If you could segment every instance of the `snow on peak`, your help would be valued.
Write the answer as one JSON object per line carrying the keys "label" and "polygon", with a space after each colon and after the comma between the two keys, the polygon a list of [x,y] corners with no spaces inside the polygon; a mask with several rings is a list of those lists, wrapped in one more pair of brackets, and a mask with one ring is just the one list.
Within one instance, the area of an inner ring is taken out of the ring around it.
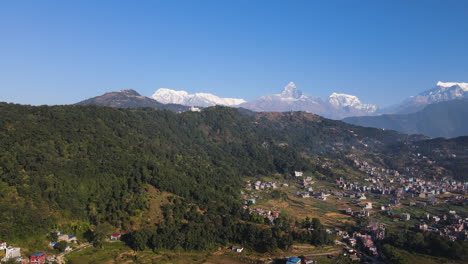
{"label": "snow on peak", "polygon": [[374,112],[378,109],[376,105],[366,104],[362,104],[358,97],[353,95],[344,94],[333,92],[329,97],[329,103],[334,106],[339,107],[350,107],[368,112]]}
{"label": "snow on peak", "polygon": [[358,97],[352,95],[336,93],[337,92],[333,92],[329,97],[329,103],[336,106],[343,106],[341,107],[349,106],[354,107],[362,104],[358,98]]}
{"label": "snow on peak", "polygon": [[468,91],[468,83],[464,83],[450,82],[443,82],[439,81],[438,83],[437,81],[437,86],[447,88],[454,86],[458,86],[464,90],[464,91]]}
{"label": "snow on peak", "polygon": [[292,81],[285,86],[280,95],[285,98],[291,98],[298,99],[302,96],[302,92],[298,89]]}
{"label": "snow on peak", "polygon": [[243,99],[229,98],[222,98],[212,94],[208,93],[200,93],[190,94],[185,91],[178,91],[165,88],[160,88],[150,97],[162,103],[167,104],[178,104],[190,106],[200,106],[205,107],[217,105],[234,106],[247,102]]}
{"label": "snow on peak", "polygon": [[177,91],[165,88],[159,88],[151,97],[154,99],[164,104],[184,104],[184,103],[186,99],[189,95],[186,91]]}

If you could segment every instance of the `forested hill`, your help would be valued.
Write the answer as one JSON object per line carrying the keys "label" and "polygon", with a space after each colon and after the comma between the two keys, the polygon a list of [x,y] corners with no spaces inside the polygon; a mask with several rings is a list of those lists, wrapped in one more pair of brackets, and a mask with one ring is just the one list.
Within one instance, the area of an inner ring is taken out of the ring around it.
{"label": "forested hill", "polygon": [[124,90],[105,93],[105,94],[88,99],[77,103],[77,105],[94,105],[114,107],[121,108],[134,108],[149,107],[164,110],[170,110],[176,112],[186,111],[190,108],[182,105],[174,104],[163,104],[151,98],[143,96],[134,90],[128,89],[130,90]]}
{"label": "forested hill", "polygon": [[240,205],[239,192],[245,177],[268,175],[280,173],[286,176],[295,170],[315,170],[317,165],[312,162],[311,156],[319,155],[341,159],[347,154],[354,151],[376,155],[392,146],[422,138],[408,136],[391,131],[359,127],[305,113],[263,113],[252,115],[240,114],[237,109],[222,107],[209,108],[199,113],[192,112],[178,113],[153,109],[120,109],[96,106],[41,106],[37,107],[0,103],[0,237],[6,239],[20,238],[46,230],[63,219],[75,219],[92,224],[107,222],[116,227],[126,229],[132,225],[130,217],[147,209],[146,185],[152,185],[160,190],[172,193],[199,207],[203,211],[219,215],[239,215]]}

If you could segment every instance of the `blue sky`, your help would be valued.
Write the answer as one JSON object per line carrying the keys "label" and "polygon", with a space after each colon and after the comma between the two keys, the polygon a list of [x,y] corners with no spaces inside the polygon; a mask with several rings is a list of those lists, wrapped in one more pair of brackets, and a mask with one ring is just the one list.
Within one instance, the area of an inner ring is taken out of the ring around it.
{"label": "blue sky", "polygon": [[220,96],[250,99],[266,94],[277,93],[290,81],[294,81],[299,88],[308,94],[326,98],[332,91],[357,95],[364,103],[373,103],[383,106],[394,104],[409,96],[430,88],[438,81],[468,82],[468,1],[395,1],[306,1],[284,0],[212,1],[204,0],[182,1],[173,0],[161,1],[16,1],[0,1],[0,101],[28,104],[69,104],[110,91],[132,88],[147,96],[162,87],[193,92],[209,92]]}

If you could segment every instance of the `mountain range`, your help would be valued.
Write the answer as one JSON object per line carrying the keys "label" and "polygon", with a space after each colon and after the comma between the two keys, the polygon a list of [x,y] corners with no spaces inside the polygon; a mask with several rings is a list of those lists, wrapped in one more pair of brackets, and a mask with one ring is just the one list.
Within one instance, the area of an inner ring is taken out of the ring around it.
{"label": "mountain range", "polygon": [[395,114],[375,116],[357,117],[349,117],[342,120],[348,123],[361,126],[395,130],[409,134],[423,134],[432,137],[444,137],[449,138],[468,135],[468,103],[468,98],[462,98],[428,105],[418,112],[407,114]]}
{"label": "mountain range", "polygon": [[318,114],[328,118],[339,119],[351,116],[357,116],[370,115],[376,112],[378,108],[374,105],[362,104],[356,96],[344,94],[334,93],[329,96],[328,100],[323,100],[319,98],[304,94],[301,90],[300,91],[292,81],[278,94],[274,94],[261,96],[254,100],[248,102],[242,99],[228,98],[222,98],[212,94],[206,93],[200,93],[190,94],[185,91],[177,91],[165,88],[158,89],[151,97],[157,101],[166,104],[170,103],[191,106],[198,106],[205,107],[219,105],[244,108],[258,112],[274,112],[303,111]]}
{"label": "mountain range", "polygon": [[344,94],[332,93],[326,101],[319,98],[304,94],[303,92],[299,90],[293,82],[291,82],[286,86],[285,86],[281,93],[262,96],[252,101],[241,104],[238,106],[251,110],[259,112],[275,112],[298,111],[308,112],[320,115],[329,118],[336,119],[340,119],[345,117],[354,116],[371,115],[377,111],[377,106],[374,105],[362,104],[356,96]]}
{"label": "mountain range", "polygon": [[177,91],[165,88],[159,88],[151,97],[151,98],[161,103],[166,104],[178,104],[182,105],[191,106],[205,107],[217,105],[232,106],[236,106],[240,104],[247,102],[243,99],[227,98],[222,98],[218,96],[208,93],[200,93],[190,94],[185,91]]}
{"label": "mountain range", "polygon": [[405,114],[414,113],[422,109],[426,106],[431,104],[443,102],[468,97],[468,83],[444,82],[439,81],[436,86],[417,95],[409,97],[401,103],[396,105],[382,110],[379,114]]}
{"label": "mountain range", "polygon": [[333,119],[342,119],[346,122],[358,125],[379,128],[396,130],[405,133],[427,135],[433,137],[451,137],[468,135],[468,129],[464,124],[464,120],[468,120],[467,104],[468,100],[462,100],[468,98],[468,83],[443,82],[439,81],[435,87],[419,94],[408,98],[401,103],[391,107],[380,109],[375,105],[362,103],[357,96],[338,93],[332,93],[326,100],[305,94],[292,82],[286,85],[280,93],[261,96],[251,101],[234,98],[224,98],[208,93],[200,93],[190,94],[185,91],[177,91],[165,88],[158,89],[150,98],[141,95],[133,90],[125,90],[108,93],[77,103],[81,105],[90,104],[123,108],[133,108],[150,107],[181,112],[190,110],[192,106],[207,107],[217,105],[221,105],[245,109],[257,112],[279,112],[302,111],[316,114]]}

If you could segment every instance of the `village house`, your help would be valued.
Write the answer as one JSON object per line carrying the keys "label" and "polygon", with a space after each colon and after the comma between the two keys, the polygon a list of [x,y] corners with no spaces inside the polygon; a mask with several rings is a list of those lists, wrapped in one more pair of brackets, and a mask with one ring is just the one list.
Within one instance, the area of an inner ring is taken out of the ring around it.
{"label": "village house", "polygon": [[57,231],[56,233],[57,235],[57,240],[58,242],[63,241],[71,243],[77,243],[77,237],[74,235],[61,234],[61,233]]}
{"label": "village house", "polygon": [[55,246],[59,243],[57,242],[50,242],[48,245],[50,246],[48,247],[55,248]]}
{"label": "village house", "polygon": [[44,264],[46,261],[46,254],[43,252],[38,252],[40,253],[36,253],[30,256],[30,263],[33,264]]}
{"label": "village house", "polygon": [[301,263],[301,259],[297,257],[291,257],[287,260],[286,264],[299,264]]}
{"label": "village house", "polygon": [[5,242],[0,242],[0,250],[5,250],[7,247],[7,243]]}
{"label": "village house", "polygon": [[402,220],[407,221],[409,221],[411,216],[409,213],[403,213],[401,216]]}
{"label": "village house", "polygon": [[112,235],[111,233],[110,240],[120,240],[121,238],[121,234],[119,233],[113,233]]}
{"label": "village house", "polygon": [[295,177],[302,177],[303,176],[303,172],[299,171],[295,171],[294,173]]}
{"label": "village house", "polygon": [[5,249],[5,259],[13,259],[21,257],[21,249],[19,248],[10,246]]}
{"label": "village house", "polygon": [[352,247],[356,247],[357,244],[357,240],[354,238],[348,238],[346,242],[348,243],[348,245]]}
{"label": "village house", "polygon": [[239,253],[243,252],[244,248],[242,247],[232,246],[231,250],[235,252]]}
{"label": "village house", "polygon": [[428,225],[424,223],[416,223],[415,226],[417,230],[421,231],[425,232],[423,231],[428,231]]}
{"label": "village house", "polygon": [[385,237],[385,232],[386,230],[384,224],[377,222],[371,222],[366,226],[365,231],[371,235],[372,239],[377,240],[383,240]]}
{"label": "village house", "polygon": [[68,242],[73,243],[77,243],[77,237],[74,235],[69,235],[68,238]]}
{"label": "village house", "polygon": [[304,264],[315,264],[318,262],[307,258],[304,259]]}

